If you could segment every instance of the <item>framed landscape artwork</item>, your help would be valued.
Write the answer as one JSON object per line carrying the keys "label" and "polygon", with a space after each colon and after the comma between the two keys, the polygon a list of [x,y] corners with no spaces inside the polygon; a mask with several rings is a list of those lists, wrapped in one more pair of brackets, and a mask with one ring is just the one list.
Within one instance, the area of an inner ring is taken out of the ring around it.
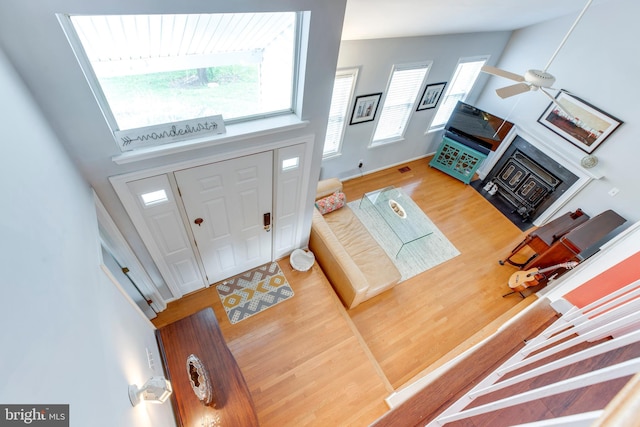
{"label": "framed landscape artwork", "polygon": [[556,102],[552,102],[542,114],[538,120],[541,124],[570,142],[587,153],[591,153],[601,145],[623,122],[597,108],[583,100],[565,91],[560,91],[556,97]]}
{"label": "framed landscape artwork", "polygon": [[435,108],[441,96],[446,85],[446,82],[439,83],[427,85],[425,89],[422,97],[416,111]]}
{"label": "framed landscape artwork", "polygon": [[357,97],[355,102],[350,125],[371,121],[373,121],[377,110],[382,93],[377,93],[375,94],[363,95]]}

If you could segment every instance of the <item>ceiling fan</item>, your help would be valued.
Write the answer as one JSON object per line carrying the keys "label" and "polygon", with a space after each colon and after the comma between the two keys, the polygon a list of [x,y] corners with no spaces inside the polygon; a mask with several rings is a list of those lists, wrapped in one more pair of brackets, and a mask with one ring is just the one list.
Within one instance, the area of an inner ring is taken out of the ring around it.
{"label": "ceiling fan", "polygon": [[540,91],[554,102],[555,98],[546,90],[557,90],[552,87],[556,80],[554,76],[547,71],[550,66],[589,7],[593,0],[588,0],[585,6],[546,65],[543,70],[534,69],[530,69],[525,72],[523,76],[491,66],[484,65],[481,70],[486,73],[518,82],[518,83],[497,89],[496,92],[499,97],[504,99],[510,97],[529,91]]}

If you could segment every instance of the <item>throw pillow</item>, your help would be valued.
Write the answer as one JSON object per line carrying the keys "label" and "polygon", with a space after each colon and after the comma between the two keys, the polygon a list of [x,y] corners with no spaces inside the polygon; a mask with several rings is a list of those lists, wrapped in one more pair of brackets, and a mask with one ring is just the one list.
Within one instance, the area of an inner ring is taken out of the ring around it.
{"label": "throw pillow", "polygon": [[329,213],[341,208],[345,205],[346,198],[344,192],[338,191],[333,194],[329,196],[319,199],[315,203],[316,207],[322,215]]}

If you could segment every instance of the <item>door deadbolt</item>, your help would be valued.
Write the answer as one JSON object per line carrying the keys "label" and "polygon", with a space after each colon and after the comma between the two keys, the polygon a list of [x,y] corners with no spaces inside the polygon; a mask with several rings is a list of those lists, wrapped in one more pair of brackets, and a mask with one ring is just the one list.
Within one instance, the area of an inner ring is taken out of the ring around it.
{"label": "door deadbolt", "polygon": [[271,213],[265,213],[263,216],[263,222],[264,230],[268,232],[271,230]]}

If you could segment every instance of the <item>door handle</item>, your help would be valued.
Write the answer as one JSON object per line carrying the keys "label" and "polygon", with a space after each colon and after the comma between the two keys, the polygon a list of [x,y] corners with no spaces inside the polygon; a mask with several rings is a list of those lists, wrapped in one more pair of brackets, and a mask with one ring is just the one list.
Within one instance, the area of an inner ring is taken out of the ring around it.
{"label": "door handle", "polygon": [[195,224],[199,226],[201,226],[201,224],[205,221],[201,218],[196,218],[194,221]]}
{"label": "door handle", "polygon": [[268,232],[271,230],[271,213],[265,213],[263,216],[263,220],[264,230]]}

